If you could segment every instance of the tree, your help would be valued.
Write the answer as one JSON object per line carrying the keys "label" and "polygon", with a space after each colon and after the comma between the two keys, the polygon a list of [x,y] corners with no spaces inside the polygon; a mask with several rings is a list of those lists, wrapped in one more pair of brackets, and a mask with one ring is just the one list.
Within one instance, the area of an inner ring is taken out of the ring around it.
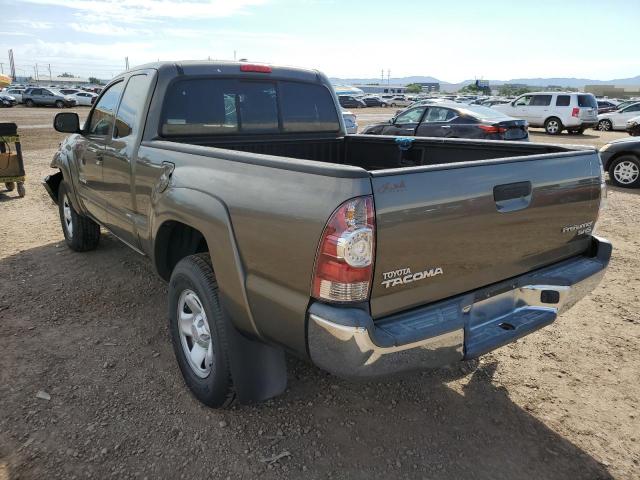
{"label": "tree", "polygon": [[72,74],[67,72],[65,72],[58,76],[61,77],[68,78],[72,78],[76,76]]}
{"label": "tree", "polygon": [[528,87],[509,85],[505,84],[498,87],[498,94],[501,96],[518,96],[531,91]]}
{"label": "tree", "polygon": [[406,93],[421,93],[422,91],[422,86],[418,84],[414,83],[406,85]]}
{"label": "tree", "polygon": [[98,78],[94,77],[89,77],[88,80],[90,84],[99,85],[101,85],[101,81]]}
{"label": "tree", "polygon": [[458,90],[458,93],[462,93],[477,94],[481,91],[475,84],[469,84]]}

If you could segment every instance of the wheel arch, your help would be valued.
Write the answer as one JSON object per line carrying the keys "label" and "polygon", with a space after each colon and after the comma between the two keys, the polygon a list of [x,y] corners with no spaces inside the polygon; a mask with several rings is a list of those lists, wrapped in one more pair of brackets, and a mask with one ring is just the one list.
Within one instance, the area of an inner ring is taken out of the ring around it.
{"label": "wheel arch", "polygon": [[623,156],[632,156],[640,162],[640,153],[632,151],[625,150],[623,151],[617,152],[608,159],[606,163],[603,167],[604,170],[608,172],[613,163],[619,158]]}
{"label": "wheel arch", "polygon": [[153,203],[153,211],[150,220],[151,229],[150,245],[148,249],[157,272],[163,279],[168,280],[175,265],[185,256],[205,252],[209,252],[218,285],[222,307],[239,330],[259,338],[262,337],[256,325],[250,309],[246,288],[246,275],[241,259],[230,216],[225,204],[219,198],[204,192],[187,188],[171,188],[159,196]]}

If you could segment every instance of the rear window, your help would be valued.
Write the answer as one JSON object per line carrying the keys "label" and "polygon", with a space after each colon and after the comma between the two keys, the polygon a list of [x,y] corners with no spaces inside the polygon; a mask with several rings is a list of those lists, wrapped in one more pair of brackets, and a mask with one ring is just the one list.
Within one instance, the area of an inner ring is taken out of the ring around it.
{"label": "rear window", "polygon": [[308,132],[335,131],[339,130],[339,122],[332,96],[324,86],[312,84],[282,81],[248,81],[237,79],[200,79],[183,79],[170,86],[165,98],[161,131],[163,135],[220,135],[246,133],[251,134],[290,132]]}
{"label": "rear window", "polygon": [[586,107],[593,108],[597,109],[597,103],[596,98],[592,95],[578,95],[578,106],[581,107]]}
{"label": "rear window", "polygon": [[474,117],[483,120],[483,119],[492,120],[490,119],[504,118],[506,115],[503,113],[488,107],[482,106],[469,105],[459,109],[460,112]]}
{"label": "rear window", "polygon": [[556,106],[569,106],[571,97],[568,95],[558,95],[557,98],[556,102]]}

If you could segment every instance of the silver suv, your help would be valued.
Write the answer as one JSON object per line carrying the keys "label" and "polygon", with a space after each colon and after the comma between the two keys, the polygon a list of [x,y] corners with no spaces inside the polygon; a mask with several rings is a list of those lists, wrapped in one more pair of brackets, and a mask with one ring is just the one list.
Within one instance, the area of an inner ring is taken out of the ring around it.
{"label": "silver suv", "polygon": [[595,96],[588,93],[562,92],[535,92],[522,95],[511,102],[506,104],[494,105],[492,108],[515,118],[527,120],[531,127],[543,127],[548,134],[555,135],[559,134],[565,129],[570,133],[582,134],[586,128],[594,127],[597,123],[598,108]]}
{"label": "silver suv", "polygon": [[26,89],[22,97],[23,103],[28,107],[38,106],[42,105],[47,106],[55,106],[59,108],[71,107],[76,106],[77,102],[72,96],[66,95],[59,91],[54,89],[48,88],[33,87]]}

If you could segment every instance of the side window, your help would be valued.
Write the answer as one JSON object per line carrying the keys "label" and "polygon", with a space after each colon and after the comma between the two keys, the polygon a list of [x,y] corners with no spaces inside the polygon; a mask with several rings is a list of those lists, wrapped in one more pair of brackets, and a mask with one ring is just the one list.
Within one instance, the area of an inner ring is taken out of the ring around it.
{"label": "side window", "polygon": [[149,87],[150,79],[147,74],[131,76],[126,87],[119,106],[116,118],[113,135],[114,138],[123,138],[133,134],[136,135],[141,113],[143,109]]}
{"label": "side window", "polygon": [[42,89],[44,90],[41,91],[41,95],[46,96],[53,96],[53,95],[50,91]]}
{"label": "side window", "polygon": [[418,123],[424,112],[426,108],[422,107],[418,107],[420,108],[415,108],[408,111],[399,115],[394,123],[401,124],[414,123]]}
{"label": "side window", "polygon": [[551,102],[552,96],[553,95],[534,95],[529,105],[532,106],[549,106]]}
{"label": "side window", "polygon": [[526,95],[519,98],[515,101],[514,106],[527,106],[530,104],[532,97],[531,95]]}
{"label": "side window", "polygon": [[626,113],[629,112],[635,112],[640,111],[640,103],[632,105],[623,111]]}
{"label": "side window", "polygon": [[111,86],[107,91],[106,91],[97,104],[91,116],[89,125],[88,134],[95,135],[105,136],[109,134],[115,113],[116,108],[123,88],[123,82],[121,81]]}
{"label": "side window", "polygon": [[423,118],[423,123],[446,122],[451,120],[457,116],[456,112],[452,110],[447,108],[437,107],[430,107],[424,119]]}
{"label": "side window", "polygon": [[568,95],[558,95],[556,101],[556,106],[569,106],[570,104],[570,98],[572,98]]}

